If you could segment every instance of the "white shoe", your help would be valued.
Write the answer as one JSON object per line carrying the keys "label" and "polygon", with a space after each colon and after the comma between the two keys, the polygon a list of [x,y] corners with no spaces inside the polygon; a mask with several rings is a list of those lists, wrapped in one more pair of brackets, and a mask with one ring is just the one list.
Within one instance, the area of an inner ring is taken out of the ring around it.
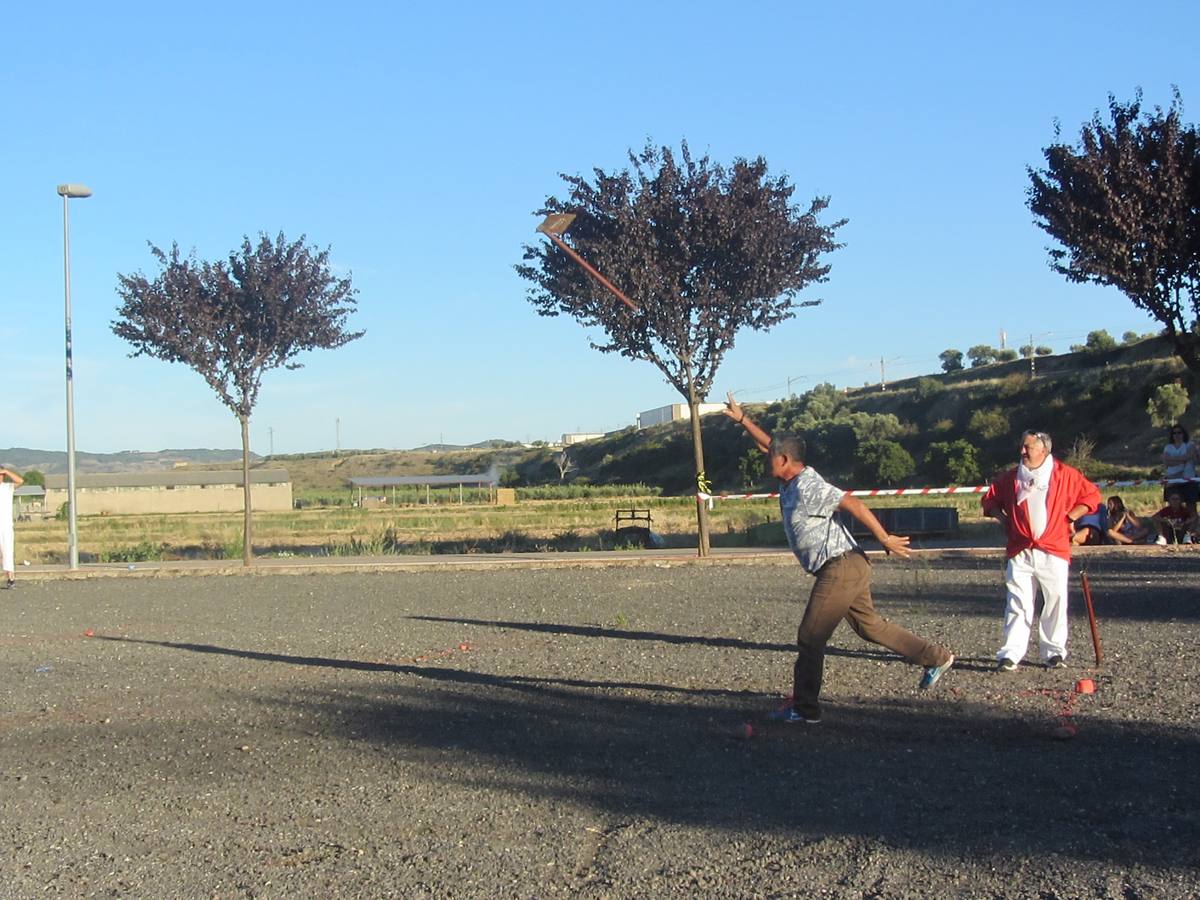
{"label": "white shoe", "polygon": [[1159,546],[1164,546],[1168,544],[1167,540],[1164,535],[1159,535],[1155,542],[1155,544]]}
{"label": "white shoe", "polygon": [[1191,533],[1185,533],[1180,542],[1180,543],[1185,544],[1193,544],[1193,539]]}

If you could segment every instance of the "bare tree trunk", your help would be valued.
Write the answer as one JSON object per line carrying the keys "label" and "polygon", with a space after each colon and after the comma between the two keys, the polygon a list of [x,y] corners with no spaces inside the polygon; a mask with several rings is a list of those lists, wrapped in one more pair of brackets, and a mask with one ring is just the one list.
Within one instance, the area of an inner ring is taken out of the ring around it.
{"label": "bare tree trunk", "polygon": [[[696,490],[699,490],[700,483],[705,472],[705,468],[699,410],[699,401],[694,386],[690,363],[684,363],[687,377],[688,397],[696,475]],[[706,502],[697,496],[698,556],[705,557],[710,556],[710,536]]]}
{"label": "bare tree trunk", "polygon": [[243,456],[244,519],[243,562],[244,566],[252,566],[252,502],[249,460],[250,449],[249,426],[249,416],[239,415],[241,427]]}

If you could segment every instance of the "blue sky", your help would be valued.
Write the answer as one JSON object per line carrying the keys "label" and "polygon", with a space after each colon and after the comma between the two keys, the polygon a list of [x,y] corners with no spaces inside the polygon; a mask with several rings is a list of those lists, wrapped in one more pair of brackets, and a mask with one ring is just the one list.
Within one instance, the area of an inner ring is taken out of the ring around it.
{"label": "blue sky", "polygon": [[1025,209],[1026,165],[1037,165],[1058,119],[1070,139],[1110,93],[1166,106],[1177,84],[1186,103],[1200,104],[1195,3],[730,3],[693,2],[565,4],[210,3],[177,8],[159,3],[20,5],[7,11],[0,63],[5,128],[0,147],[0,335],[7,404],[0,446],[64,447],[62,208],[55,185],[81,181],[96,193],[70,205],[77,446],[88,451],[239,446],[238,425],[195,372],[139,357],[109,331],[117,307],[116,272],[155,272],[146,241],[217,259],[262,230],[330,247],[336,268],[353,275],[364,338],[337,351],[309,354],[302,370],[268,373],[252,423],[253,450],[292,453],[341,447],[410,447],[432,442],[556,439],[562,432],[613,430],[678,397],[654,367],[591,351],[586,331],[569,319],[537,317],[513,268],[539,220],[531,212],[562,185],[557,175],[624,166],[627,148],[686,141],[721,162],[760,155],[795,184],[797,203],[828,194],[827,221],[847,217],[829,281],[805,294],[825,302],[767,333],[743,333],[721,367],[715,400],[730,388],[747,400],[767,400],[824,381],[855,386],[879,379],[881,357],[888,379],[938,371],[938,353],[949,347],[1036,341],[1062,351],[1092,330],[1151,332],[1155,323],[1114,290],[1068,284],[1045,264],[1047,240]]}

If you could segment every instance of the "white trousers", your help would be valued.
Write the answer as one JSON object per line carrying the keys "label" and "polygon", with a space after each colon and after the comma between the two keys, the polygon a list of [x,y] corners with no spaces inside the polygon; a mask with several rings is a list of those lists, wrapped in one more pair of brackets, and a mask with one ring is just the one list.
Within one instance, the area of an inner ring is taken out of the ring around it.
{"label": "white trousers", "polygon": [[10,575],[14,573],[14,530],[11,515],[5,516],[0,509],[0,568]]}
{"label": "white trousers", "polygon": [[1009,659],[1019,663],[1026,654],[1033,622],[1037,592],[1042,591],[1043,607],[1039,620],[1039,656],[1043,663],[1053,656],[1066,657],[1068,630],[1067,606],[1069,561],[1032,547],[1021,552],[1009,560],[1006,569],[1007,604],[1004,622],[1004,643],[997,655],[998,660]]}

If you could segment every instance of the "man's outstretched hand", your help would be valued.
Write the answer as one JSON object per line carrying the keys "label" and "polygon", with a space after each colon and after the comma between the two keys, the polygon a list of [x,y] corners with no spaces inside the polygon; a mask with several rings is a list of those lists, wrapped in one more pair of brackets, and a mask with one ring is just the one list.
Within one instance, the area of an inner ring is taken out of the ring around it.
{"label": "man's outstretched hand", "polygon": [[726,405],[722,412],[740,424],[745,418],[744,411],[738,402],[734,399],[732,391],[728,391],[727,396]]}

